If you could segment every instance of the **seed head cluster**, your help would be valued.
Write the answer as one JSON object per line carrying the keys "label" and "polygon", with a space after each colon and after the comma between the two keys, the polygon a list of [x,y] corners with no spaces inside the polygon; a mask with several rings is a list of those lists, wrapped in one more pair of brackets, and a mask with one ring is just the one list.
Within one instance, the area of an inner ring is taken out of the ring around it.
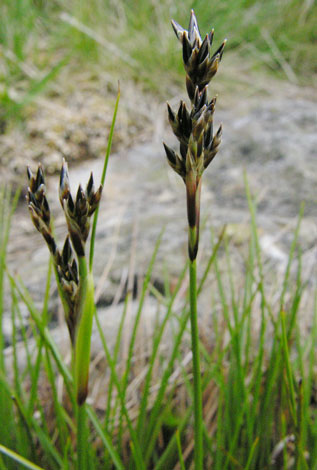
{"label": "seed head cluster", "polygon": [[78,256],[84,256],[85,252],[85,244],[89,234],[90,226],[90,218],[98,206],[101,197],[102,189],[101,185],[97,191],[95,191],[94,186],[93,174],[91,173],[85,192],[79,184],[75,201],[73,199],[70,190],[68,171],[66,162],[64,160],[63,163],[60,175],[60,181],[59,196],[62,207],[64,211],[70,237],[75,250]]}
{"label": "seed head cluster", "polygon": [[211,49],[214,33],[214,29],[202,40],[195,15],[192,9],[190,18],[188,31],[181,27],[176,21],[172,21],[173,29],[183,48],[183,61],[186,74],[186,86],[191,105],[190,110],[182,100],[176,112],[167,104],[169,122],[173,131],[179,142],[179,153],[175,151],[164,143],[165,150],[168,162],[173,169],[181,176],[186,186],[188,223],[190,228],[189,245],[189,256],[191,260],[195,259],[198,251],[200,206],[201,177],[204,171],[215,157],[221,142],[222,132],[221,124],[214,135],[213,118],[216,102],[216,96],[208,101],[208,84],[216,73],[223,54],[226,39],[213,55]]}
{"label": "seed head cluster", "polygon": [[212,56],[211,47],[213,41],[214,29],[202,41],[195,15],[192,9],[191,13],[188,31],[182,28],[175,20],[171,22],[176,35],[182,44],[183,48],[183,61],[186,74],[186,83],[187,91],[191,104],[191,110],[187,109],[185,102],[181,101],[177,112],[174,112],[168,103],[168,116],[171,127],[180,144],[179,154],[165,144],[164,145],[168,161],[172,168],[186,181],[186,175],[192,171],[197,184],[204,171],[216,155],[221,141],[222,125],[213,136],[213,118],[216,102],[216,96],[208,102],[208,84],[216,73],[223,54],[226,39]]}
{"label": "seed head cluster", "polygon": [[217,72],[219,64],[222,58],[223,52],[226,42],[224,41],[214,54],[211,54],[211,47],[213,42],[214,30],[213,28],[210,33],[206,35],[203,41],[200,34],[196,18],[192,9],[188,31],[182,28],[176,21],[172,20],[172,25],[176,35],[183,46],[183,60],[186,73],[186,81],[187,91],[190,99],[193,103],[197,85],[200,93]]}
{"label": "seed head cluster", "polygon": [[34,176],[30,168],[27,168],[27,173],[29,181],[29,184],[27,196],[28,208],[30,212],[31,218],[36,228],[43,236],[53,256],[55,256],[57,250],[55,241],[52,232],[51,217],[49,205],[46,196],[46,188],[44,174],[41,164],[40,166],[39,164],[36,176]]}
{"label": "seed head cluster", "polygon": [[90,231],[90,219],[97,208],[101,198],[102,186],[95,191],[92,172],[91,174],[85,192],[79,184],[75,201],[71,195],[67,165],[65,161],[63,161],[60,177],[59,197],[66,219],[68,231],[62,251],[59,251],[53,234],[51,211],[47,200],[44,173],[40,164],[35,176],[28,166],[27,171],[29,182],[27,197],[28,208],[33,222],[36,228],[43,236],[51,253],[60,288],[67,324],[72,342],[74,341],[77,322],[77,314],[80,291],[79,287],[80,283],[78,272],[78,258],[85,256],[85,245]]}

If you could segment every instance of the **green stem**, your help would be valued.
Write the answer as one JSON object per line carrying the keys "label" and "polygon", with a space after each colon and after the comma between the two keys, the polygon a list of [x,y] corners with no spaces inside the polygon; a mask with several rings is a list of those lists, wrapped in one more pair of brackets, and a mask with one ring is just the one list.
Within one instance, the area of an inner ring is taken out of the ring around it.
{"label": "green stem", "polygon": [[86,416],[85,403],[81,405],[77,405],[77,470],[87,470],[88,466],[87,465],[87,435],[86,420]]}
{"label": "green stem", "polygon": [[197,291],[196,268],[196,259],[195,259],[189,263],[190,287],[190,313],[191,329],[192,351],[193,370],[194,388],[194,439],[195,443],[194,452],[195,470],[203,470],[203,427],[202,404],[201,375],[200,366],[199,341],[197,314]]}

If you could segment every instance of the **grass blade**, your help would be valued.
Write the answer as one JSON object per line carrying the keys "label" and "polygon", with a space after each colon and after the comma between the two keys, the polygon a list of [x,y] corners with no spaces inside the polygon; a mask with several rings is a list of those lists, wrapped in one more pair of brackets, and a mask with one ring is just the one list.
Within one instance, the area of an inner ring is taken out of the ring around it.
{"label": "grass blade", "polygon": [[145,381],[143,390],[143,394],[141,402],[137,427],[137,432],[144,435],[147,433],[147,429],[145,425],[146,412],[148,400],[150,385],[154,364],[164,331],[168,321],[169,321],[172,314],[172,309],[174,302],[183,282],[187,269],[187,262],[180,276],[172,297],[169,302],[166,314],[162,323],[160,326],[159,331],[155,339],[153,347],[151,356],[149,360],[149,366]]}
{"label": "grass blade", "polygon": [[121,385],[115,367],[114,363],[107,345],[103,331],[97,313],[95,316],[96,323],[105,354],[107,360],[110,367],[114,383],[117,389],[118,395],[120,400],[122,412],[125,419],[126,419],[128,428],[131,436],[131,440],[134,446],[135,454],[138,459],[138,470],[144,470],[146,468],[142,459],[142,455],[138,439],[136,434],[133,428],[126,405],[125,400],[125,396],[122,390]]}
{"label": "grass blade", "polygon": [[15,452],[0,444],[0,452],[5,455],[9,457],[16,462],[22,465],[26,468],[30,470],[46,470],[42,468],[26,459]]}
{"label": "grass blade", "polygon": [[114,447],[108,434],[103,430],[97,417],[94,411],[90,406],[86,405],[86,411],[89,417],[100,437],[103,443],[107,449],[117,470],[126,470],[119,455]]}
{"label": "grass blade", "polygon": [[185,465],[183,456],[182,451],[180,437],[179,429],[178,431],[177,429],[176,434],[176,439],[178,451],[180,467],[181,467],[181,470],[185,470]]}
{"label": "grass blade", "polygon": [[[110,155],[111,149],[114,130],[117,114],[119,104],[120,96],[120,88],[118,88],[117,98],[116,101],[113,116],[109,134],[107,148],[105,156],[103,169],[101,179],[101,185],[104,186],[109,157]],[[89,270],[92,271],[94,254],[94,248],[96,232],[99,210],[99,204],[95,212],[92,225],[92,229],[90,242],[89,261]]]}

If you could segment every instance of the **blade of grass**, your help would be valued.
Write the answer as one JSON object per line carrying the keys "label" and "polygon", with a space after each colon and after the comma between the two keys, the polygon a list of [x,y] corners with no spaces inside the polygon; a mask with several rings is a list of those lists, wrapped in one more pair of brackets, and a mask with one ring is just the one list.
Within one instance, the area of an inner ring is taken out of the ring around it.
{"label": "blade of grass", "polygon": [[298,241],[300,227],[304,213],[304,204],[302,204],[300,210],[298,219],[293,238],[289,254],[288,261],[284,277],[282,293],[281,292],[280,303],[280,311],[283,311],[284,307],[284,302],[285,296],[288,286],[290,276],[291,266],[293,261],[294,255]]}
{"label": "blade of grass", "polygon": [[[10,232],[11,220],[16,208],[20,194],[20,190],[16,191],[12,201],[10,196],[11,192],[11,188],[7,186],[0,186],[0,240],[1,244],[0,253],[0,351],[2,351],[4,346],[3,329],[4,293],[4,277],[6,262],[6,251]],[[0,364],[1,371],[5,371],[4,357],[1,353]]]}
{"label": "blade of grass", "polygon": [[[31,387],[29,403],[29,410],[32,410],[34,408],[34,404],[37,396],[37,390],[38,382],[40,374],[40,369],[42,361],[42,356],[43,340],[40,336],[38,343],[38,350],[37,359],[35,363],[34,371],[34,375],[31,383]],[[53,266],[52,257],[49,257],[48,270],[47,274],[47,278],[44,297],[42,313],[43,324],[47,327],[48,316],[47,318],[48,312],[49,295],[51,283],[52,270]]]}
{"label": "blade of grass", "polygon": [[53,401],[54,408],[56,419],[56,430],[58,433],[59,440],[59,444],[61,448],[62,453],[65,454],[65,445],[67,445],[68,428],[67,427],[66,416],[67,412],[59,401],[58,398],[58,394],[55,381],[56,379],[48,350],[45,350],[45,359],[46,372],[49,384],[50,384]]}
{"label": "blade of grass", "polygon": [[72,377],[70,372],[64,363],[61,357],[57,347],[47,327],[43,325],[43,322],[40,314],[36,308],[27,290],[19,278],[19,285],[14,278],[8,273],[9,278],[17,290],[21,299],[27,307],[31,317],[35,324],[44,342],[45,347],[49,349],[60,372],[63,377],[65,384],[66,388],[71,399],[74,400],[74,396],[72,386]]}
{"label": "blade of grass", "polygon": [[[113,136],[114,130],[117,114],[120,98],[120,88],[118,85],[118,91],[113,116],[109,134],[107,148],[105,156],[103,169],[101,179],[101,185],[104,187],[108,162],[111,150]],[[89,270],[92,271],[93,266],[94,250],[97,222],[98,221],[99,207],[101,205],[98,205],[93,218],[91,237],[90,241],[89,262]]]}
{"label": "blade of grass", "polygon": [[38,423],[36,419],[33,415],[29,416],[25,407],[20,398],[21,397],[16,396],[14,391],[11,386],[7,383],[6,378],[0,375],[0,380],[3,386],[14,400],[15,403],[31,435],[31,430],[36,434],[37,438],[43,449],[47,458],[51,461],[52,465],[56,466],[56,462],[60,466],[62,463],[62,459],[57,450],[54,446],[49,436],[43,430],[43,422],[42,426]]}
{"label": "blade of grass", "polygon": [[17,423],[17,448],[21,454],[30,458],[35,459],[35,448],[30,420],[28,418],[27,414],[22,406],[22,399],[17,400],[15,396],[12,396],[12,401],[14,404],[16,409]]}
{"label": "blade of grass", "polygon": [[92,407],[88,405],[86,407],[86,411],[99,436],[108,451],[117,470],[125,470],[125,468],[120,457],[112,443],[109,435],[103,430],[97,417]]}
{"label": "blade of grass", "polygon": [[180,467],[181,467],[181,470],[185,470],[185,465],[183,456],[182,451],[180,437],[179,428],[176,433],[176,439],[178,451]]}
{"label": "blade of grass", "polygon": [[256,438],[253,443],[251,448],[249,456],[245,467],[244,470],[249,470],[251,466],[253,458],[255,451],[256,448],[259,442],[259,438]]}
{"label": "blade of grass", "polygon": [[184,312],[180,320],[180,325],[178,333],[174,339],[174,343],[172,352],[167,366],[164,372],[162,377],[160,386],[154,403],[151,412],[148,422],[147,429],[148,429],[146,441],[144,446],[145,452],[145,461],[147,466],[150,459],[153,448],[154,442],[153,436],[156,429],[156,425],[158,421],[166,389],[168,385],[168,380],[172,373],[174,366],[175,361],[177,358],[179,349],[189,318],[189,311]]}
{"label": "blade of grass", "polygon": [[16,462],[22,465],[26,468],[30,470],[45,470],[37,465],[36,465],[31,462],[18,454],[15,452],[0,444],[0,452],[5,455],[9,457]]}
{"label": "blade of grass", "polygon": [[149,359],[148,370],[145,380],[142,397],[139,409],[139,414],[137,426],[137,434],[144,436],[147,434],[147,429],[145,425],[146,413],[152,375],[154,365],[155,361],[159,348],[165,328],[172,315],[172,309],[177,295],[182,285],[185,275],[187,271],[187,262],[179,278],[176,286],[172,296],[169,302],[166,314],[159,328],[158,334],[155,338],[151,355]]}
{"label": "blade of grass", "polygon": [[208,274],[212,266],[217,255],[219,249],[224,237],[226,229],[226,226],[223,226],[223,227],[218,238],[217,242],[213,248],[211,256],[209,257],[207,265],[205,269],[202,277],[198,285],[197,292],[197,296],[199,296],[205,283],[207,279]]}
{"label": "blade of grass", "polygon": [[145,470],[146,468],[143,460],[139,442],[136,434],[133,428],[126,405],[125,400],[125,396],[122,390],[121,385],[115,367],[114,363],[107,345],[105,337],[97,314],[95,314],[95,318],[97,327],[103,347],[108,363],[110,367],[113,378],[114,383],[116,387],[120,401],[123,415],[127,422],[127,424],[134,447],[135,451],[135,455],[137,459],[135,463],[138,465],[138,470]]}
{"label": "blade of grass", "polygon": [[187,425],[190,418],[193,410],[191,405],[186,411],[185,415],[178,427],[176,432],[170,440],[162,455],[160,457],[153,470],[165,470],[171,468],[171,461],[175,461],[175,455],[177,455],[177,439],[176,435],[178,431],[178,433],[182,433]]}
{"label": "blade of grass", "polygon": [[[191,404],[186,411],[185,415],[182,419],[175,433],[174,433],[167,446],[160,457],[153,470],[164,470],[171,467],[173,461],[175,461],[175,456],[177,452],[177,432],[182,433],[187,425],[189,420],[191,417],[193,409],[193,404]],[[209,373],[204,375],[202,382],[202,391],[204,391],[209,383],[211,379],[214,375],[214,371],[212,369]],[[183,377],[188,387],[190,396],[193,397],[193,387],[192,385],[186,376],[186,371]],[[170,407],[170,403],[167,403],[166,407]],[[177,352],[177,358],[178,356],[179,349]],[[160,413],[163,414],[164,410]]]}
{"label": "blade of grass", "polygon": [[284,358],[284,362],[286,370],[287,381],[288,389],[288,395],[291,413],[295,427],[297,425],[296,408],[295,387],[294,389],[293,373],[289,355],[289,350],[287,338],[286,327],[286,313],[282,310],[280,317],[281,321],[282,335],[282,345]]}
{"label": "blade of grass", "polygon": [[[5,341],[3,329],[4,317],[4,301],[5,279],[5,274],[7,247],[10,234],[11,220],[16,208],[19,199],[20,191],[16,191],[13,197],[11,195],[11,186],[0,184],[0,372],[5,376],[6,367],[5,364],[5,356],[3,352]],[[4,424],[0,426],[0,442],[5,445],[11,445],[11,436],[14,436],[18,430],[16,426],[12,401],[9,393],[4,387],[0,386],[0,422]],[[13,310],[16,306],[11,306]]]}
{"label": "blade of grass", "polygon": [[[128,292],[125,298],[124,306],[123,311],[118,330],[116,341],[114,348],[113,358],[113,362],[117,365],[118,354],[119,356],[119,350],[121,343],[123,328],[128,308],[130,293]],[[113,377],[111,373],[108,388],[107,405],[106,409],[105,420],[105,427],[108,428],[111,411],[113,411],[113,416],[117,407],[111,408],[112,395],[113,387]]]}

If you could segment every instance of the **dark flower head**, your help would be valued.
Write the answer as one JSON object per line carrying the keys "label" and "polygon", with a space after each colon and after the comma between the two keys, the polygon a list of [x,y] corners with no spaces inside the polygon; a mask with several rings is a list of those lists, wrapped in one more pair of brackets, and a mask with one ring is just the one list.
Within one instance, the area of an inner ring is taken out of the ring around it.
{"label": "dark flower head", "polygon": [[172,25],[176,35],[182,44],[183,48],[183,60],[186,73],[186,80],[187,92],[192,102],[194,98],[197,85],[200,92],[210,81],[216,73],[220,62],[222,58],[224,48],[226,43],[226,38],[219,48],[211,55],[211,47],[213,40],[214,32],[213,28],[210,33],[205,36],[204,40],[202,40],[199,30],[196,17],[192,9],[189,24],[188,31],[181,27],[176,21],[172,20]]}
{"label": "dark flower head", "polygon": [[85,243],[88,237],[90,228],[90,217],[95,211],[100,201],[102,190],[102,186],[99,187],[97,191],[95,191],[94,186],[93,176],[91,173],[85,192],[80,184],[78,188],[75,201],[71,195],[67,163],[63,161],[60,177],[59,195],[61,204],[64,211],[71,240],[75,250],[78,256],[84,256]]}
{"label": "dark flower head", "polygon": [[32,221],[37,230],[42,234],[52,254],[55,255],[56,251],[56,244],[52,232],[50,208],[46,196],[46,188],[44,174],[41,164],[39,164],[36,175],[34,176],[30,168],[27,166],[27,174],[29,182],[28,192],[26,197],[28,206]]}
{"label": "dark flower head", "polygon": [[185,103],[181,101],[177,112],[174,112],[167,103],[169,121],[173,131],[179,142],[179,154],[164,143],[165,152],[170,165],[184,180],[188,171],[192,171],[196,179],[199,180],[204,170],[209,164],[215,156],[221,141],[222,127],[220,126],[214,137],[213,132],[213,117],[216,101],[216,96],[209,103],[207,96],[207,86],[205,86],[201,92],[196,88],[191,112],[188,110]]}
{"label": "dark flower head", "polygon": [[174,112],[167,103],[168,117],[172,129],[179,142],[179,154],[164,143],[165,150],[168,162],[173,169],[181,176],[186,186],[188,223],[189,227],[189,256],[192,261],[196,258],[199,240],[200,197],[201,189],[201,178],[204,171],[216,155],[221,141],[222,131],[222,125],[214,135],[213,130],[213,118],[216,101],[216,96],[208,102],[208,84],[217,71],[219,63],[222,57],[226,39],[213,55],[211,49],[214,34],[213,30],[202,40],[195,15],[192,9],[188,29],[186,30],[176,22],[172,20],[172,25],[175,33],[182,45],[183,51],[183,60],[186,73],[186,82],[187,92],[191,102],[191,106],[189,110],[184,101],[180,102],[178,111]]}

